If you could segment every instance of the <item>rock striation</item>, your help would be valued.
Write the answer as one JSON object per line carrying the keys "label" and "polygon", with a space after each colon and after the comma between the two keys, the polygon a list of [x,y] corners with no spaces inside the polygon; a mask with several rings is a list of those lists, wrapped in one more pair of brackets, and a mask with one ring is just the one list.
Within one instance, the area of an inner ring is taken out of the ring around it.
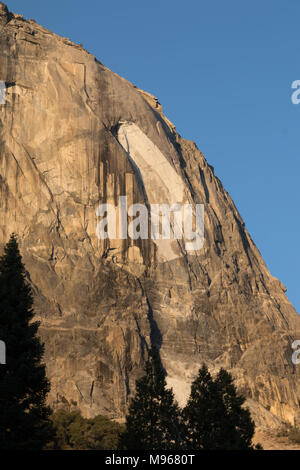
{"label": "rock striation", "polygon": [[[173,125],[164,115],[158,100],[111,71],[81,47],[18,15],[13,15],[0,2],[0,80],[5,83],[5,104],[0,105],[0,249],[13,231],[19,235],[21,250],[35,296],[35,308],[41,324],[40,333],[45,344],[47,369],[51,382],[50,405],[57,406],[62,400],[75,401],[87,417],[101,413],[119,420],[123,418],[151,342],[159,346],[169,385],[173,387],[179,401],[184,403],[191,381],[204,361],[214,373],[222,366],[231,371],[240,390],[246,394],[254,417],[259,426],[277,426],[280,420],[293,422],[299,415],[299,386],[300,366],[293,365],[291,343],[300,337],[300,318],[285,295],[285,288],[268,270],[231,198],[195,143],[181,138]],[[128,204],[175,203],[204,204],[205,238],[203,249],[194,252],[186,251],[183,244],[145,239],[99,240],[96,231],[99,220],[95,212],[100,203],[109,203],[118,206],[119,196],[128,197]]]}

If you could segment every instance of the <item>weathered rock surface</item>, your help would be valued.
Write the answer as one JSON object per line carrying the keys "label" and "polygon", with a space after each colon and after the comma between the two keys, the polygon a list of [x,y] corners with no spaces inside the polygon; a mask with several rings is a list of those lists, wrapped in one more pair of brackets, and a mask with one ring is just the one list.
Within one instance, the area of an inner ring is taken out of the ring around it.
{"label": "weathered rock surface", "polygon": [[[141,372],[147,348],[151,341],[159,345],[169,384],[173,386],[179,400],[184,400],[191,380],[204,360],[214,372],[222,366],[233,372],[239,387],[249,398],[249,404],[259,425],[276,425],[279,419],[294,421],[299,409],[299,367],[293,365],[291,343],[300,337],[300,318],[286,297],[284,286],[271,275],[250,236],[232,200],[195,144],[180,137],[172,124],[166,119],[156,98],[140,90],[108,69],[81,47],[19,16],[10,14],[0,3],[0,79],[6,83],[6,103],[0,106],[0,243],[2,247],[14,230],[19,236],[21,249],[35,294],[35,307],[41,322],[40,332],[46,346],[46,362],[52,385],[49,401],[54,406],[64,397],[77,402],[86,416],[102,413],[118,419],[123,417],[137,377]],[[99,240],[96,235],[97,222],[96,210],[101,201],[117,204],[119,195],[127,195],[129,202],[188,202],[205,204],[205,242],[202,250],[187,253],[181,246],[162,245],[151,240]]]}

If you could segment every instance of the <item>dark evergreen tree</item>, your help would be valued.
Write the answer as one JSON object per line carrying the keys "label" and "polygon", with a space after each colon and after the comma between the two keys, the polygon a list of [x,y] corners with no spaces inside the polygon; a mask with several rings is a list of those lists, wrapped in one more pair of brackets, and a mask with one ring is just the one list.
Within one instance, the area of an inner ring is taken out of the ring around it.
{"label": "dark evergreen tree", "polygon": [[6,365],[0,365],[0,449],[11,450],[41,450],[53,436],[49,418],[50,410],[45,403],[46,397],[49,390],[49,384],[45,372],[45,367],[41,362],[43,356],[44,348],[37,336],[39,323],[32,321],[34,316],[32,291],[26,279],[26,274],[15,235],[12,235],[4,250],[4,254],[0,259],[0,339],[6,343]]}
{"label": "dark evergreen tree", "polygon": [[179,409],[177,404],[174,400],[174,395],[172,390],[166,388],[165,373],[161,363],[158,350],[153,347],[149,354],[149,358],[145,366],[145,375],[136,382],[136,394],[131,403],[129,408],[129,412],[126,418],[126,430],[121,439],[120,448],[130,450],[171,450],[180,448],[180,432]]}
{"label": "dark evergreen tree", "polygon": [[184,437],[186,448],[192,450],[213,450],[217,449],[232,450],[244,450],[253,448],[252,441],[255,427],[248,409],[242,407],[245,401],[244,397],[238,394],[233,382],[232,376],[222,368],[214,380],[205,365],[199,371],[198,376],[192,384],[190,396],[186,406],[183,411],[183,417],[185,424],[185,437]]}

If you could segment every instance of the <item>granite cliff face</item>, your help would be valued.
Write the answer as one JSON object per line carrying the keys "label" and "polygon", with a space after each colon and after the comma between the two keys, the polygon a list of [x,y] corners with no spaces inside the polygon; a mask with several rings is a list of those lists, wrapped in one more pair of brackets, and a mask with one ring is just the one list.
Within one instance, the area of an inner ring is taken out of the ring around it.
{"label": "granite cliff face", "polygon": [[[41,323],[40,333],[45,343],[48,374],[52,385],[49,401],[54,407],[64,398],[76,401],[86,416],[102,413],[115,418],[122,418],[151,342],[159,346],[164,366],[179,401],[183,401],[189,390],[189,384],[204,360],[214,372],[223,366],[232,372],[241,391],[247,394],[253,415],[259,425],[277,425],[280,419],[294,421],[299,409],[299,382],[300,366],[293,365],[291,343],[300,337],[300,319],[285,295],[285,287],[270,274],[232,200],[195,144],[181,138],[165,116],[157,99],[112,72],[81,47],[17,15],[10,14],[4,5],[0,3],[0,78],[5,84],[5,104],[0,105],[0,250],[13,231],[19,235],[20,246],[35,295],[35,308]],[[121,195],[127,195],[128,203],[162,203],[185,202],[204,204],[205,220],[205,240],[203,249],[189,253],[182,245],[148,240],[99,240],[96,235],[98,204],[107,202],[117,205]]]}

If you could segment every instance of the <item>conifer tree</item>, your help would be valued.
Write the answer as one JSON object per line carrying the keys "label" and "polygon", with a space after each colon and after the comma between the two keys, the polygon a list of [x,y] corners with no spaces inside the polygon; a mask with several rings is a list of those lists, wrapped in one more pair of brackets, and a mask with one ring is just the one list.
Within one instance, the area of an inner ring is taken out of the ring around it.
{"label": "conifer tree", "polygon": [[177,404],[174,400],[174,395],[172,390],[166,388],[165,373],[161,363],[158,350],[153,347],[149,354],[149,358],[145,365],[145,375],[136,382],[136,394],[131,403],[129,408],[129,412],[126,418],[126,430],[121,439],[121,448],[129,450],[167,450],[178,449],[180,445],[180,434],[179,409]]}
{"label": "conifer tree", "polygon": [[49,418],[50,410],[45,403],[46,397],[49,390],[49,384],[45,372],[45,367],[41,362],[44,352],[44,348],[37,336],[39,323],[32,321],[34,316],[32,291],[26,279],[26,274],[15,235],[13,234],[4,249],[4,254],[0,259],[0,339],[6,343],[6,365],[0,365],[0,450],[38,450],[43,448],[52,437],[52,430]]}
{"label": "conifer tree", "polygon": [[204,364],[199,371],[198,376],[192,384],[190,396],[186,406],[183,411],[183,417],[185,424],[185,444],[187,449],[196,450],[214,450],[218,449],[229,450],[242,450],[253,449],[252,442],[255,427],[248,409],[242,407],[245,401],[244,397],[238,394],[233,382],[232,376],[225,370],[221,369],[214,380]]}

